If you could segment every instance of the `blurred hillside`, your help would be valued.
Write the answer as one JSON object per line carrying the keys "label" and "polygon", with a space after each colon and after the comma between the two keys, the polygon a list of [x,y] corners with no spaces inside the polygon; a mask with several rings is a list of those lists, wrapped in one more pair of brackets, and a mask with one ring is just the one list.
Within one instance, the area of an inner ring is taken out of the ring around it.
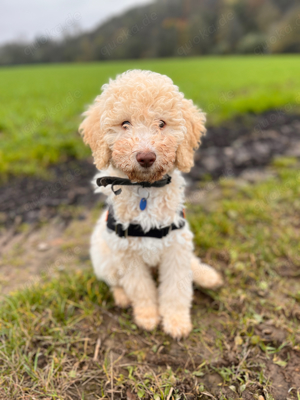
{"label": "blurred hillside", "polygon": [[299,0],[158,0],[150,5],[134,8],[121,15],[112,18],[93,31],[79,34],[66,34],[61,40],[53,39],[49,33],[39,37],[32,43],[11,43],[0,47],[0,64],[5,65],[25,63],[88,61],[101,60],[167,57],[180,57],[210,54],[239,54],[252,53],[256,54],[287,53],[300,53],[300,5]]}

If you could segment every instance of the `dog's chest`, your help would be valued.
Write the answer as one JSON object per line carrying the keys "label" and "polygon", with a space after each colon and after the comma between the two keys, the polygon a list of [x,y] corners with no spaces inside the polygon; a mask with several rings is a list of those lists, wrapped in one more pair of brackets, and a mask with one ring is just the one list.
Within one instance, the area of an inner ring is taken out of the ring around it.
{"label": "dog's chest", "polygon": [[145,231],[155,227],[160,227],[167,226],[173,223],[178,213],[183,208],[184,194],[184,187],[182,177],[175,175],[173,181],[168,185],[162,188],[150,188],[140,189],[136,187],[123,188],[121,194],[110,198],[117,221],[125,226],[132,223],[141,225]]}
{"label": "dog's chest", "polygon": [[150,238],[146,238],[141,240],[139,244],[137,246],[137,243],[132,243],[132,248],[135,248],[142,258],[145,264],[151,267],[155,267],[159,265],[160,264],[163,253],[165,246],[165,242],[161,239]]}

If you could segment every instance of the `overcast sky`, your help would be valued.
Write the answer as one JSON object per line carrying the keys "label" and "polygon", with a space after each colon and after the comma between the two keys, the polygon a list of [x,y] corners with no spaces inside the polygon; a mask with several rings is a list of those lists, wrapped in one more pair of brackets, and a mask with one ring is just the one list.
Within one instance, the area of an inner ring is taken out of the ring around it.
{"label": "overcast sky", "polygon": [[116,15],[133,6],[145,4],[151,2],[151,0],[25,0],[1,0],[0,11],[0,44],[12,40],[30,40],[37,36],[49,36],[58,37],[61,33],[62,29],[67,29],[75,25],[83,30],[88,30],[93,28],[111,16]]}

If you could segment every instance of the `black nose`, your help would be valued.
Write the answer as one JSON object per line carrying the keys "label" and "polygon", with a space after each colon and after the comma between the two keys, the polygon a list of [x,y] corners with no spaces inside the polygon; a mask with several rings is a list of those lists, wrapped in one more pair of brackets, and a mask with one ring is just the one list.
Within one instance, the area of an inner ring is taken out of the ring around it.
{"label": "black nose", "polygon": [[156,160],[156,156],[155,153],[151,152],[141,152],[136,155],[136,158],[138,162],[142,167],[147,168],[151,167],[155,161]]}

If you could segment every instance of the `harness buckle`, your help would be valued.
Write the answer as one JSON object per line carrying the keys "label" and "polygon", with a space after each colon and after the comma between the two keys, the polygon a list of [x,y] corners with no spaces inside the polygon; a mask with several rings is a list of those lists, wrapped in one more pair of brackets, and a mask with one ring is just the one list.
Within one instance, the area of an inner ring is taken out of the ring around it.
{"label": "harness buckle", "polygon": [[124,231],[121,224],[116,224],[115,227],[115,232],[119,237],[123,238],[127,238],[128,236],[128,228],[125,230]]}

